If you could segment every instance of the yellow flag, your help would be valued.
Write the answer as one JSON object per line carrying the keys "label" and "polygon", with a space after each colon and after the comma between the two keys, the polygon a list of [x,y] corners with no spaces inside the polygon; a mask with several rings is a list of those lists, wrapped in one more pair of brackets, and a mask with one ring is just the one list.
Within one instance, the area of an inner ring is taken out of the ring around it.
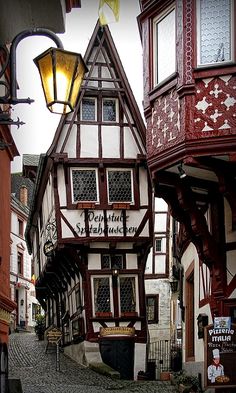
{"label": "yellow flag", "polygon": [[120,3],[119,5],[120,0],[100,0],[98,15],[99,13],[99,17],[100,25],[106,25],[109,23],[113,22],[117,22],[119,19],[119,13]]}

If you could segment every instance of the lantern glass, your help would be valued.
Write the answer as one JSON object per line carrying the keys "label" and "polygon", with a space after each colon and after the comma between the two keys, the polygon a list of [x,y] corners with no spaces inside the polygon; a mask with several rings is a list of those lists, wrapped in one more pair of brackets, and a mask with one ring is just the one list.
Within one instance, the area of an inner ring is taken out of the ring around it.
{"label": "lantern glass", "polygon": [[66,114],[74,110],[84,74],[87,72],[87,68],[80,54],[72,52],[64,51],[63,49],[51,48],[45,52],[38,56],[34,61],[39,70],[47,106],[50,111],[54,113]]}

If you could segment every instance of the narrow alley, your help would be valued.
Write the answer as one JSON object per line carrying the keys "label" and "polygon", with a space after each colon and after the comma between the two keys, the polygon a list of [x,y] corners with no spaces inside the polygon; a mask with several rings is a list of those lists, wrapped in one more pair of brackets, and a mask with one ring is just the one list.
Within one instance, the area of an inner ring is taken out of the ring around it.
{"label": "narrow alley", "polygon": [[52,349],[45,354],[46,341],[39,341],[34,333],[14,333],[10,335],[9,352],[9,379],[21,379],[23,393],[93,393],[95,392],[104,393],[109,391],[110,393],[120,391],[123,393],[133,392],[166,393],[172,393],[176,392],[175,388],[168,382],[152,381],[134,381],[114,380],[107,376],[102,375],[88,368],[82,367],[70,359],[60,352],[60,371],[56,371],[56,352]]}

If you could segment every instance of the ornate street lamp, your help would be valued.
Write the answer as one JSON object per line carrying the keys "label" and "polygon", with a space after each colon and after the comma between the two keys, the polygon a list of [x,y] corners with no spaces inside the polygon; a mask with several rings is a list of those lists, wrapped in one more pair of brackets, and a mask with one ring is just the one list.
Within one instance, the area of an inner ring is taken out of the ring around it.
{"label": "ornate street lamp", "polygon": [[76,103],[82,80],[87,68],[80,54],[63,50],[62,49],[50,48],[33,60],[39,69],[39,71],[47,106],[50,111],[54,113],[65,114],[73,111]]}
{"label": "ornate street lamp", "polygon": [[[46,100],[47,106],[50,111],[56,113],[65,114],[73,111],[76,104],[77,98],[82,80],[84,75],[88,70],[80,54],[72,52],[64,51],[62,42],[57,35],[48,29],[40,28],[26,30],[18,34],[13,40],[10,49],[10,54],[5,46],[0,46],[0,50],[5,56],[5,61],[0,72],[0,90],[5,89],[5,94],[0,97],[0,104],[14,105],[20,103],[30,103],[34,101],[29,98],[17,98],[16,62],[16,48],[20,41],[27,37],[34,35],[45,36],[53,40],[58,48],[52,48],[40,55],[34,60],[39,70]],[[10,117],[8,111],[0,112],[0,124],[11,125],[18,125],[25,124],[19,121],[13,121]],[[10,70],[10,76],[7,80],[7,74]]]}

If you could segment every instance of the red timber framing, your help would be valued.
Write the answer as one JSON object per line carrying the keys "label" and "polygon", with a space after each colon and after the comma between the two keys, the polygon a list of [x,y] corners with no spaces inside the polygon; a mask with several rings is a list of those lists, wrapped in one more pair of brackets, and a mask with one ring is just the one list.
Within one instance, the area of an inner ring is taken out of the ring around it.
{"label": "red timber framing", "polygon": [[[144,283],[144,274],[147,257],[151,246],[153,229],[152,198],[152,189],[146,162],[145,127],[109,30],[107,26],[101,27],[97,23],[86,51],[84,59],[89,70],[84,78],[76,109],[74,113],[62,118],[47,154],[40,159],[36,184],[35,198],[26,232],[29,245],[33,252],[37,274],[36,289],[37,297],[47,311],[47,324],[55,323],[63,329],[63,345],[85,341],[99,344],[101,328],[115,327],[124,328],[134,328],[135,336],[129,337],[136,352],[137,342],[145,347],[147,342],[147,328]],[[52,249],[45,255],[45,244]]]}
{"label": "red timber framing", "polygon": [[[226,304],[235,289],[235,268],[229,275],[230,252],[235,252],[236,208],[236,154],[235,90],[236,72],[236,48],[234,44],[228,57],[221,60],[199,65],[198,53],[202,50],[199,43],[199,25],[201,21],[198,6],[199,0],[185,0],[181,1],[140,1],[141,13],[138,18],[144,54],[144,110],[147,123],[147,149],[148,165],[155,190],[155,195],[162,198],[168,203],[173,217],[180,223],[179,244],[179,261],[191,241],[196,247],[201,263],[208,267],[210,276],[211,289],[206,295],[205,304],[209,302],[212,315],[223,315],[227,310]],[[172,25],[174,32],[175,70],[159,83],[155,83],[155,73],[161,59],[156,57],[158,49],[155,42],[155,29],[159,21],[164,19],[173,10],[175,21]],[[232,28],[229,32],[234,43],[236,34],[235,13],[235,1],[233,0],[229,10],[232,14]],[[181,165],[187,177],[181,179],[179,171]],[[226,233],[231,233],[230,238]]]}

